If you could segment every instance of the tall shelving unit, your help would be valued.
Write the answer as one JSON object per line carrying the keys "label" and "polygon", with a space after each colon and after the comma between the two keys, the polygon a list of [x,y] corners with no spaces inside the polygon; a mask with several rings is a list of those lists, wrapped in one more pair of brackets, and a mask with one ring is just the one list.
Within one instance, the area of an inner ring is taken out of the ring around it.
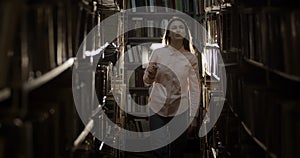
{"label": "tall shelving unit", "polygon": [[2,15],[1,19],[1,51],[1,69],[0,112],[0,140],[2,148],[0,155],[3,157],[63,157],[68,155],[69,149],[79,127],[77,122],[78,118],[75,112],[72,95],[72,87],[70,83],[71,69],[74,63],[72,33],[74,26],[72,22],[73,12],[76,8],[69,0],[57,2],[29,1],[24,2],[14,1],[2,1],[1,4]]}
{"label": "tall shelving unit", "polygon": [[[124,52],[124,38],[122,34],[111,41],[108,41],[110,37],[105,37],[105,30],[101,26],[106,27],[106,29],[113,29],[118,32],[123,32],[124,27],[123,22],[123,17],[121,8],[113,1],[107,1],[83,0],[79,3],[80,9],[80,14],[77,23],[77,44],[79,48],[82,41],[86,42],[80,46],[81,52],[77,65],[81,65],[77,69],[78,74],[74,84],[81,86],[75,91],[80,94],[77,101],[83,106],[78,109],[83,115],[87,115],[89,119],[86,124],[94,124],[88,132],[85,128],[73,143],[76,144],[72,157],[78,156],[77,153],[81,153],[81,156],[88,155],[97,157],[101,156],[114,157],[123,157],[123,152],[113,148],[103,143],[108,142],[114,142],[115,144],[122,145],[122,140],[114,133],[118,127],[123,128],[124,124],[124,114],[121,109],[124,104],[124,82],[123,67],[124,61],[119,57],[122,57]],[[104,26],[100,24],[104,19],[116,14],[118,15],[115,23],[110,23],[111,26]],[[97,51],[101,51],[97,54],[90,56],[85,56],[86,52]],[[88,33],[94,28],[94,34],[88,35]],[[115,126],[108,123],[110,121],[115,122]],[[90,133],[82,137],[84,132]],[[98,100],[99,105],[94,106]],[[87,40],[88,37],[91,41]]]}
{"label": "tall shelving unit", "polygon": [[[254,141],[260,152],[256,153],[266,157],[292,157],[297,155],[297,150],[295,146],[296,141],[299,140],[293,131],[299,131],[299,126],[293,126],[299,122],[299,117],[295,117],[299,112],[299,96],[296,92],[299,87],[299,71],[294,69],[297,65],[294,59],[299,58],[295,52],[300,50],[295,44],[299,39],[299,32],[294,29],[300,21],[294,17],[299,13],[299,8],[295,7],[287,9],[293,2],[287,3],[271,1],[258,4],[246,2],[237,3],[236,7],[241,25],[241,45],[242,55],[241,64],[244,70],[253,74],[245,73],[238,79],[241,80],[239,87],[241,87],[240,91],[243,95],[241,102],[243,106],[239,106],[238,110],[233,107],[238,114],[242,122],[243,129]],[[249,100],[246,96],[254,98],[254,100]],[[251,75],[260,76],[255,78]]]}
{"label": "tall shelving unit", "polygon": [[[299,40],[299,32],[294,29],[299,24],[299,20],[295,18],[299,13],[299,8],[295,6],[291,7],[294,2],[268,1],[252,2],[246,1],[231,1],[230,8],[224,10],[221,4],[216,5],[214,1],[204,2],[213,5],[205,9],[208,17],[213,16],[211,20],[216,19],[217,26],[215,30],[217,33],[217,39],[221,46],[221,52],[225,65],[227,77],[227,92],[225,105],[220,120],[216,125],[220,137],[219,138],[224,145],[220,154],[230,155],[234,157],[293,157],[297,155],[296,143],[298,138],[294,131],[299,131],[299,126],[295,126],[299,121],[299,105],[299,96],[296,89],[299,89],[299,71],[293,69],[299,65],[293,60],[299,57],[296,52],[300,49],[295,45]],[[227,29],[230,34],[224,33]],[[224,45],[223,41],[230,42]],[[228,22],[226,27],[225,19]]]}
{"label": "tall shelving unit", "polygon": [[[226,156],[226,150],[225,148],[228,142],[224,139],[226,135],[224,131],[226,121],[226,114],[228,110],[226,106],[226,96],[228,95],[226,86],[227,84],[225,78],[228,82],[228,72],[235,67],[238,66],[237,59],[237,52],[231,46],[232,33],[231,30],[231,3],[228,1],[223,1],[205,0],[198,3],[202,4],[200,10],[202,11],[200,15],[199,23],[201,23],[207,32],[204,35],[205,37],[203,53],[201,55],[202,62],[202,75],[203,79],[202,84],[202,100],[203,110],[200,122],[202,122],[202,126],[209,126],[205,128],[209,128],[212,123],[214,124],[212,128],[204,137],[200,139],[200,149],[202,157],[213,157]],[[222,111],[217,109],[222,106]],[[225,106],[221,105],[225,100]]]}

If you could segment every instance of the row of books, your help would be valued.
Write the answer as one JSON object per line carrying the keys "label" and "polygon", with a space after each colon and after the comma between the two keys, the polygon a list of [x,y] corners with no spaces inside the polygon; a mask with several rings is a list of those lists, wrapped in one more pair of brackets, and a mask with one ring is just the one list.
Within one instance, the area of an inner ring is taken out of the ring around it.
{"label": "row of books", "polygon": [[127,70],[127,79],[128,83],[127,83],[129,88],[142,87],[146,87],[146,86],[143,81],[144,69],[140,68],[139,68],[135,70]]}
{"label": "row of books", "polygon": [[220,54],[220,52],[218,44],[209,44],[207,43],[202,54],[201,53],[202,65],[202,75],[203,77],[206,75],[213,77],[219,80],[221,76],[221,71],[220,67],[221,65],[221,61],[219,60]]}
{"label": "row of books", "polygon": [[133,26],[130,28],[136,28],[133,30],[128,32],[128,36],[131,37],[162,37],[163,34],[165,30],[160,28],[166,28],[167,22],[168,24],[168,19],[165,18],[159,19],[155,17],[149,17],[147,18],[145,17],[129,16],[130,19],[128,19],[128,26]]}
{"label": "row of books", "polygon": [[277,90],[273,90],[271,91],[267,89],[266,85],[262,84],[252,83],[243,82],[242,87],[241,96],[243,100],[240,109],[240,115],[242,119],[250,130],[254,137],[255,137],[265,145],[270,151],[274,153],[279,157],[291,157],[296,156],[298,151],[295,147],[297,141],[299,141],[294,132],[300,130],[299,126],[295,125],[299,123],[300,119],[299,115],[300,111],[299,104],[299,100],[297,97],[285,96],[284,92],[281,92]]}
{"label": "row of books", "polygon": [[68,10],[63,6],[58,5],[56,6],[50,6],[28,7],[24,14],[24,19],[23,24],[21,30],[21,36],[22,42],[21,47],[26,49],[21,49],[23,56],[24,54],[26,58],[26,53],[27,53],[31,67],[30,69],[36,73],[39,72],[44,73],[57,66],[60,65],[69,58],[73,56],[71,41],[72,39],[72,31],[70,30],[72,26],[71,20],[66,11]]}
{"label": "row of books", "polygon": [[299,50],[298,44],[300,41],[300,33],[296,29],[299,25],[299,21],[297,17],[300,15],[297,11],[291,11],[287,12],[261,12],[250,14],[241,14],[241,33],[242,47],[243,55],[249,59],[256,61],[270,68],[284,72],[291,75],[300,76],[300,72],[297,66],[300,56],[298,52]]}
{"label": "row of books", "polygon": [[103,101],[104,96],[106,96],[110,94],[111,90],[111,84],[112,68],[112,64],[111,62],[107,62],[103,63],[99,62],[96,69],[95,76],[95,90],[100,104],[102,104],[104,100]]}
{"label": "row of books", "polygon": [[[4,78],[1,77],[0,86],[1,87],[7,82],[15,79],[25,81],[38,77],[56,67],[60,65],[70,57],[73,57],[72,44],[72,22],[70,18],[70,12],[67,10],[65,5],[44,5],[24,5],[23,9],[19,10],[19,12],[13,12],[14,8],[5,8],[4,18],[1,19],[2,27],[1,34],[3,35],[1,38],[1,50],[4,50],[3,57],[0,59],[3,66],[1,66],[1,72],[4,72]],[[11,20],[7,17],[13,18]],[[16,16],[21,18],[14,17]]]}
{"label": "row of books", "polygon": [[125,55],[125,63],[132,63],[141,64],[144,69],[145,67],[148,62],[151,51],[149,47],[145,45],[139,45],[133,46],[130,44],[128,44],[127,47],[127,53]]}
{"label": "row of books", "polygon": [[[64,127],[65,118],[60,115],[61,113],[60,109],[58,108],[60,104],[52,102],[51,108],[49,104],[40,102],[35,109],[31,109],[30,114],[27,115],[26,118],[10,116],[6,118],[1,117],[1,130],[0,134],[1,138],[1,145],[4,150],[1,151],[1,157],[17,157],[21,155],[25,157],[43,157],[48,158],[55,157],[58,155],[62,155],[61,151],[67,143],[65,141],[67,140],[65,136],[66,133],[61,132],[61,127]],[[14,123],[17,119],[18,125]],[[71,136],[73,134],[67,133]]]}
{"label": "row of books", "polygon": [[[127,126],[128,126],[128,130],[138,132],[134,134],[136,135],[131,135],[127,134],[127,136],[130,136],[132,138],[144,138],[150,136],[150,131],[149,133],[150,129],[149,120],[143,119],[131,119],[133,120],[129,120],[129,122]],[[145,133],[142,133],[143,132]]]}
{"label": "row of books", "polygon": [[188,13],[192,13],[196,15],[203,13],[203,5],[202,1],[196,0],[127,0],[127,9],[131,9],[132,12],[170,12],[171,10],[165,8],[170,8],[175,9],[182,12]]}
{"label": "row of books", "polygon": [[206,40],[207,43],[218,43],[219,46],[222,51],[227,51],[231,49],[232,42],[231,39],[232,39],[231,36],[232,25],[231,18],[232,15],[229,13],[224,11],[218,14],[215,14],[207,17],[207,18],[205,21],[204,26],[205,26],[207,31],[206,36],[207,37]]}
{"label": "row of books", "polygon": [[[141,113],[148,113],[148,109],[146,105],[148,101],[148,97],[149,98],[147,95],[138,95],[135,93],[131,94],[127,94],[127,104],[126,108],[128,112]],[[144,107],[141,107],[142,106]]]}
{"label": "row of books", "polygon": [[294,0],[282,1],[284,0],[240,0],[238,1],[232,1],[235,5],[244,7],[246,6],[250,7],[255,6],[253,7],[260,6],[264,6],[262,7],[269,6],[278,6],[282,7],[282,6],[286,7],[287,6],[291,7],[295,7],[296,1]]}
{"label": "row of books", "polygon": [[239,96],[239,92],[241,91],[242,80],[238,77],[239,75],[234,73],[230,73],[230,72],[226,74],[227,80],[227,86],[226,97],[226,101],[229,105],[230,103],[231,109],[232,107],[234,111],[238,111],[238,105],[241,105],[241,97],[236,97]]}
{"label": "row of books", "polygon": [[232,26],[232,21],[231,14],[227,12],[221,12],[217,17],[220,22],[219,23],[219,33],[220,41],[219,40],[220,49],[223,51],[221,52],[225,52],[231,49],[232,45]]}
{"label": "row of books", "polygon": [[218,43],[220,40],[219,32],[220,30],[219,20],[217,20],[216,16],[210,16],[209,18],[208,16],[205,26],[206,26],[207,34],[207,43]]}
{"label": "row of books", "polygon": [[226,102],[230,105],[234,112],[238,114],[239,119],[251,135],[253,137],[262,145],[266,147],[268,151],[274,154],[278,157],[292,157],[297,155],[294,145],[298,139],[294,137],[293,131],[299,131],[299,126],[293,126],[300,121],[299,115],[300,111],[299,106],[299,94],[296,92],[299,86],[297,86],[288,82],[277,82],[271,88],[266,82],[275,82],[270,78],[266,78],[264,71],[257,71],[260,69],[248,69],[248,72],[239,71],[235,70],[227,72],[227,85]]}

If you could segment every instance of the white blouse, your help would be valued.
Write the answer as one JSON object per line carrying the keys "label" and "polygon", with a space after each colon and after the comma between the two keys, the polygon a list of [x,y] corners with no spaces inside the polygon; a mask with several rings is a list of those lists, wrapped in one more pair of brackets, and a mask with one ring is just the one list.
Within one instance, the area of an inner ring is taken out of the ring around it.
{"label": "white blouse", "polygon": [[[149,64],[145,71],[143,78],[145,84],[152,84],[152,89],[149,97],[148,104],[153,112],[157,113],[162,116],[169,117],[174,116],[180,114],[184,112],[190,108],[190,114],[191,118],[197,117],[198,113],[198,109],[200,101],[200,89],[199,70],[197,57],[191,53],[187,51],[181,53],[181,52],[170,46],[166,46],[162,48],[155,49],[152,53],[149,60]],[[155,76],[151,76],[149,73],[149,67],[155,63],[158,67],[157,72]]]}

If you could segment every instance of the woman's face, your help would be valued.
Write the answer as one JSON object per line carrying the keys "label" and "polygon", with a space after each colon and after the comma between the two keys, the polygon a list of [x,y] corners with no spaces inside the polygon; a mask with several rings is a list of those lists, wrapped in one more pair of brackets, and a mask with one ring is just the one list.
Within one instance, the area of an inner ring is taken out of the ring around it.
{"label": "woman's face", "polygon": [[171,39],[181,39],[185,38],[187,33],[186,32],[186,31],[184,23],[178,20],[176,20],[171,23],[169,28],[170,34],[169,34]]}

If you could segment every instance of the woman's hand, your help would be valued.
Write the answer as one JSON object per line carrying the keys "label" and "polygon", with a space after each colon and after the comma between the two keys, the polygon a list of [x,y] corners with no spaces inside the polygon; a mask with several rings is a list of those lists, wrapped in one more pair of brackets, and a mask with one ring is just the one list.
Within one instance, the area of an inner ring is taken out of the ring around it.
{"label": "woman's hand", "polygon": [[157,71],[158,68],[157,63],[149,63],[148,69],[149,77],[149,78],[154,79],[156,75]]}

